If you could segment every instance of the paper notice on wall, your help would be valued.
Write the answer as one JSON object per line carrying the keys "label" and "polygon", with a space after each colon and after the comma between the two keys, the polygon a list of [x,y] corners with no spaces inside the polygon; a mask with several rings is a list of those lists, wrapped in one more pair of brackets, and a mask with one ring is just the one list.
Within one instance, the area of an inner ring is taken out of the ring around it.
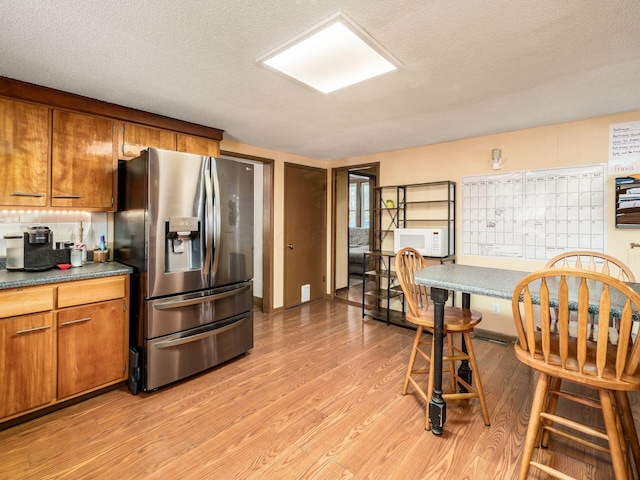
{"label": "paper notice on wall", "polygon": [[609,175],[628,175],[636,173],[640,173],[640,120],[638,121],[610,125],[609,144]]}

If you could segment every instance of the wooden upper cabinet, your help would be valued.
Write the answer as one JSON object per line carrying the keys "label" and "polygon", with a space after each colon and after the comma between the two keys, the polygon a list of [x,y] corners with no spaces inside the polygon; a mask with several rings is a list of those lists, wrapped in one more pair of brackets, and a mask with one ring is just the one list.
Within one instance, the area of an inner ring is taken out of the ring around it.
{"label": "wooden upper cabinet", "polygon": [[47,107],[16,101],[0,99],[0,179],[0,206],[47,206],[48,166],[49,130],[49,111]]}
{"label": "wooden upper cabinet", "polygon": [[219,142],[217,141],[201,137],[182,134],[177,134],[177,151],[196,154],[206,156],[219,156]]}
{"label": "wooden upper cabinet", "polygon": [[118,154],[118,159],[128,160],[139,156],[140,152],[147,148],[158,148],[168,150],[176,150],[176,134],[170,131],[134,124],[124,123],[120,130]]}
{"label": "wooden upper cabinet", "polygon": [[114,186],[117,168],[117,159],[115,155],[116,136],[116,125],[113,120],[65,111],[53,110],[52,173],[52,186],[51,205],[55,207],[71,207],[113,209]]}

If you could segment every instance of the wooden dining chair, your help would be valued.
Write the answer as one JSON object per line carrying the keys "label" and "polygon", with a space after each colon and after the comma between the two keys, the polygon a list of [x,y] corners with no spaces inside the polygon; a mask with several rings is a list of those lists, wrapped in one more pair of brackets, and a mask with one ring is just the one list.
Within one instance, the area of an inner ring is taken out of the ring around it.
{"label": "wooden dining chair", "polygon": [[[548,268],[527,275],[514,289],[512,307],[517,334],[515,353],[518,359],[538,372],[538,379],[533,401],[518,478],[524,480],[532,466],[556,478],[572,478],[551,466],[532,459],[538,437],[546,448],[544,432],[549,432],[611,454],[616,479],[633,478],[633,467],[628,454],[627,440],[629,442],[637,471],[640,448],[627,395],[627,391],[640,390],[640,346],[631,334],[634,317],[640,310],[640,296],[627,284],[606,274],[572,268]],[[580,384],[597,391],[599,401],[593,401],[581,395],[565,391],[562,396],[573,401],[602,409],[605,431],[556,413],[555,403],[547,401],[554,394],[553,389],[560,381]],[[617,321],[618,338],[615,344],[609,341],[610,330],[606,328],[599,329],[594,340],[589,340],[590,303],[599,305],[598,312],[610,312],[612,304],[621,306]],[[555,331],[551,325],[550,305],[556,305],[558,310],[558,327]],[[571,310],[577,311],[577,317],[569,315]]]}
{"label": "wooden dining chair", "polygon": [[[414,279],[416,270],[427,267],[426,261],[418,251],[412,248],[404,248],[397,253],[395,259],[396,274],[404,294],[406,305],[406,320],[417,326],[416,331],[403,386],[402,394],[406,395],[410,383],[425,403],[425,429],[430,430],[428,411],[433,389],[433,344],[432,340],[434,325],[433,308],[429,308],[428,292],[426,286],[417,284]],[[472,329],[483,319],[481,313],[474,310],[445,306],[443,331],[448,349],[448,354],[443,356],[443,369],[447,365],[446,373],[449,374],[451,392],[442,394],[443,400],[478,398],[480,404],[485,425],[491,425],[471,338]],[[456,373],[455,365],[457,361],[468,361],[471,365],[473,381],[467,382]],[[428,384],[426,392],[413,376],[428,374]],[[460,334],[464,339],[466,351],[454,345],[454,334]],[[429,365],[422,368],[415,368],[416,359],[419,354]],[[457,385],[463,386],[465,391],[456,392]]]}

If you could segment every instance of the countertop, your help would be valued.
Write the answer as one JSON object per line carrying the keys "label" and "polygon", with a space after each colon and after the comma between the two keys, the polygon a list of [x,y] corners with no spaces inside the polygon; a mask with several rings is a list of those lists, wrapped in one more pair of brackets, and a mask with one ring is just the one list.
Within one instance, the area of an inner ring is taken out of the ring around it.
{"label": "countertop", "polygon": [[133,272],[132,268],[116,262],[107,262],[103,263],[87,263],[81,267],[74,267],[64,270],[55,269],[39,272],[31,272],[0,270],[0,290],[5,289],[24,287],[89,279],[119,275],[130,274]]}

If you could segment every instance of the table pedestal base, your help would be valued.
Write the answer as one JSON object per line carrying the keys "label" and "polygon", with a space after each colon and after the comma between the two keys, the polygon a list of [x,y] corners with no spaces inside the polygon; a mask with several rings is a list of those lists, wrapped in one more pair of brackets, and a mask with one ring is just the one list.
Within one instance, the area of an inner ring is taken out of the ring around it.
{"label": "table pedestal base", "polygon": [[431,299],[434,305],[434,326],[433,345],[434,351],[431,359],[434,368],[433,389],[432,395],[429,406],[429,420],[431,427],[431,431],[436,435],[442,435],[444,426],[446,419],[446,403],[442,397],[442,367],[443,345],[444,306],[448,298],[449,291],[431,287]]}

